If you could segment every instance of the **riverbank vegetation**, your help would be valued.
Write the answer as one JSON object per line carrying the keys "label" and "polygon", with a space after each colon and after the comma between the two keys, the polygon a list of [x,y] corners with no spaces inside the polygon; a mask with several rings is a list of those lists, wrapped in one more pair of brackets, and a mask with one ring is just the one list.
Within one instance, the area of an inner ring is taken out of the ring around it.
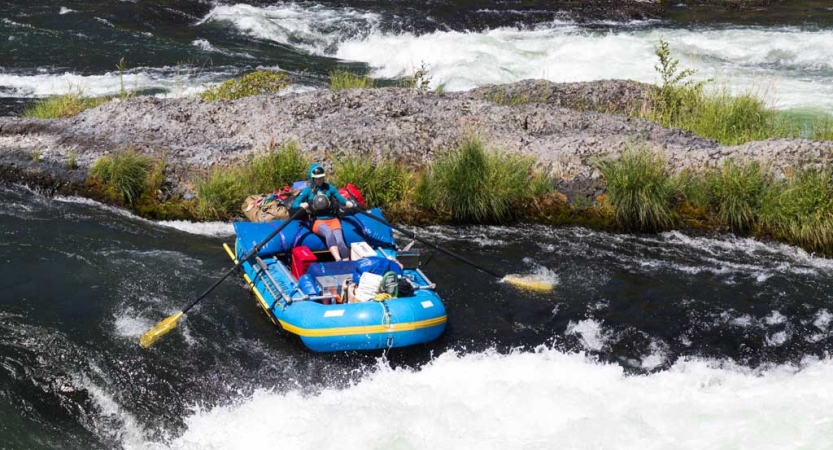
{"label": "riverbank vegetation", "polygon": [[798,114],[778,111],[768,106],[765,91],[749,91],[734,96],[725,88],[708,91],[707,87],[714,80],[692,81],[693,69],[679,69],[679,61],[673,57],[668,43],[661,39],[654,52],[659,60],[655,68],[661,79],[661,84],[655,87],[651,105],[644,110],[632,111],[632,115],[654,121],[668,128],[680,128],[704,137],[712,138],[724,145],[737,145],[752,141],[774,138],[805,138],[819,140],[833,140],[833,118],[825,114]]}
{"label": "riverbank vegetation", "polygon": [[829,255],[833,254],[833,168],[812,165],[779,175],[760,162],[726,159],[721,166],[710,167],[697,172],[688,171],[678,174],[670,174],[663,158],[645,149],[624,152],[621,157],[601,160],[599,166],[607,184],[606,201],[619,228],[629,231],[660,231],[675,228],[696,228],[732,231],[737,234],[762,238],[774,238],[814,251]]}
{"label": "riverbank vegetation", "polygon": [[228,166],[216,166],[206,173],[198,176],[194,183],[198,201],[196,210],[198,218],[213,220],[230,218],[240,213],[240,206],[247,195],[251,194],[271,192],[286,185],[291,186],[295,180],[306,179],[306,172],[309,165],[308,159],[302,155],[297,144],[291,141],[278,146],[271,140],[264,152],[252,156],[240,164]]}
{"label": "riverbank vegetation", "polygon": [[268,94],[278,92],[284,89],[294,82],[286,73],[272,70],[263,70],[246,74],[239,78],[229,80],[224,82],[219,85],[211,87],[198,94],[201,99],[207,101],[223,100],[228,101],[234,100],[250,96]]}
{"label": "riverbank vegetation", "polygon": [[109,98],[95,97],[88,97],[80,90],[74,90],[62,95],[49,97],[35,103],[23,112],[24,117],[44,119],[51,119],[72,117],[88,109],[96,107],[110,100]]}
{"label": "riverbank vegetation", "polygon": [[330,89],[336,90],[347,89],[352,89],[371,88],[375,87],[375,83],[374,79],[368,76],[355,73],[348,70],[334,70],[329,72],[330,82]]}
{"label": "riverbank vegetation", "polygon": [[[605,193],[594,198],[574,198],[571,202],[554,188],[557,180],[536,170],[533,159],[515,155],[507,155],[489,147],[476,136],[468,136],[455,147],[438,154],[434,164],[417,170],[392,156],[356,155],[332,158],[330,180],[339,187],[352,182],[362,191],[369,206],[382,206],[389,221],[411,223],[502,224],[528,222],[555,225],[579,225],[608,231],[657,232],[675,229],[721,230],[765,239],[772,238],[825,254],[833,254],[833,169],[811,164],[799,169],[776,172],[764,163],[727,158],[719,165],[672,174],[663,155],[635,145],[619,154],[594,161],[603,179]],[[152,158],[130,150],[103,157],[91,168],[87,185],[101,199],[133,209],[142,216],[159,219],[186,218],[201,220],[224,220],[242,218],[240,206],[249,194],[266,193],[306,178],[309,161],[294,141],[276,145],[272,142],[263,151],[237,163],[193,175],[191,182],[196,198],[188,201],[180,196],[165,195],[165,158]]]}

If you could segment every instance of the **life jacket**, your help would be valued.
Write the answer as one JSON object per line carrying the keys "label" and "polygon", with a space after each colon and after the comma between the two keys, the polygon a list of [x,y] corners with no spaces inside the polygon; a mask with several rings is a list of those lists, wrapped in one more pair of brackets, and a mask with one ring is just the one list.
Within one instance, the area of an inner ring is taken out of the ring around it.
{"label": "life jacket", "polygon": [[326,194],[324,189],[318,190],[314,185],[311,189],[312,198],[309,202],[314,214],[317,216],[326,215],[337,216],[339,211],[339,203],[334,197]]}

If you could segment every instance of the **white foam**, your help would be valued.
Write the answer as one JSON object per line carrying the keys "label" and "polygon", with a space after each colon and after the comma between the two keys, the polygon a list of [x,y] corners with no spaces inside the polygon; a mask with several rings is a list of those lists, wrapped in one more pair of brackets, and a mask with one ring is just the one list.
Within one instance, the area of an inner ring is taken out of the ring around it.
{"label": "white foam", "polygon": [[190,95],[203,90],[204,86],[230,74],[221,70],[210,73],[188,68],[160,68],[158,69],[135,69],[123,74],[113,72],[97,75],[81,75],[69,72],[61,73],[45,73],[25,75],[0,72],[0,97],[40,98],[79,92],[88,97],[116,96],[121,92],[122,86],[128,91],[145,90],[161,90],[172,96]]}
{"label": "white foam", "polygon": [[228,56],[236,56],[251,59],[255,58],[253,56],[246,53],[229,51],[220,49],[212,45],[208,40],[204,39],[197,39],[192,41],[192,45],[204,51],[222,54]]}
{"label": "white foam", "polygon": [[75,12],[76,11],[62,6],[59,11],[59,15],[64,15],[73,12]]}
{"label": "white foam", "polygon": [[152,221],[139,217],[124,209],[103,204],[94,200],[86,198],[74,196],[56,196],[54,200],[67,203],[81,204],[96,207],[115,214],[132,219],[146,222],[168,228],[172,228],[192,234],[219,237],[226,237],[234,234],[233,226],[231,224],[222,222],[194,222],[178,220],[168,221]]}
{"label": "white foam", "polygon": [[787,321],[786,317],[778,311],[773,310],[764,320],[768,326],[784,324]]}
{"label": "white foam", "polygon": [[291,3],[264,7],[256,7],[243,4],[216,6],[197,25],[212,22],[228,22],[245,34],[260,39],[297,47],[316,54],[331,54],[338,43],[357,34],[364,36],[377,27],[380,18],[378,14],[360,11],[350,8],[331,8],[319,5],[302,5]]}
{"label": "white foam", "polygon": [[786,365],[758,372],[712,361],[680,360],[668,370],[644,376],[627,376],[619,366],[598,363],[579,355],[541,349],[535,352],[498,355],[489,352],[462,356],[447,352],[419,371],[382,367],[358,380],[356,384],[307,396],[295,391],[284,393],[261,389],[235,403],[210,409],[198,408],[185,420],[187,431],[167,444],[152,444],[135,432],[125,435],[124,448],[227,449],[273,448],[338,449],[398,448],[403,449],[452,448],[502,449],[599,449],[644,450],[713,448],[771,450],[796,449],[828,449],[833,428],[829,412],[833,404],[833,361],[807,361],[802,369]]}
{"label": "white foam", "polygon": [[443,84],[446,90],[463,90],[487,84],[507,83],[530,78],[542,78],[557,82],[589,81],[615,78],[654,83],[658,81],[654,48],[661,37],[669,42],[674,56],[680,59],[682,66],[698,69],[695,79],[704,80],[711,77],[735,93],[753,90],[767,95],[774,106],[782,108],[815,107],[833,110],[833,30],[812,31],[797,29],[780,30],[744,28],[698,31],[662,28],[647,30],[623,28],[608,32],[587,32],[570,25],[543,26],[536,30],[498,29],[479,33],[457,32],[438,32],[417,36],[408,33],[392,34],[375,33],[366,38],[351,40],[340,45],[336,54],[341,59],[365,62],[374,68],[373,75],[386,78],[410,75],[424,62],[430,70],[432,87]]}
{"label": "white foam", "polygon": [[195,222],[176,220],[174,221],[159,221],[154,223],[164,227],[177,229],[188,233],[216,237],[227,237],[234,234],[234,229],[232,224],[224,222]]}
{"label": "white foam", "polygon": [[582,344],[586,349],[598,351],[602,350],[607,340],[607,336],[602,329],[601,323],[591,319],[586,319],[576,323],[572,321],[569,322],[565,331],[565,335],[578,335]]}
{"label": "white foam", "polygon": [[115,325],[115,331],[117,336],[129,338],[138,338],[156,324],[151,319],[134,317],[121,316],[116,318]]}
{"label": "white foam", "polygon": [[790,334],[786,331],[780,331],[767,336],[766,341],[766,345],[772,347],[776,347],[782,345],[789,340]]}
{"label": "white foam", "polygon": [[829,330],[830,324],[833,320],[833,316],[827,309],[823,309],[817,312],[813,325],[820,330],[825,331]]}

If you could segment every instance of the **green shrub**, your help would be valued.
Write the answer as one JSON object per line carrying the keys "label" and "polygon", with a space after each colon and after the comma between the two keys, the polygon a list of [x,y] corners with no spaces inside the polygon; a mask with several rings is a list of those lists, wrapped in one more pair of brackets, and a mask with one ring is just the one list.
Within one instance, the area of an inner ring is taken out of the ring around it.
{"label": "green shrub", "polygon": [[375,163],[371,157],[355,155],[335,161],[334,168],[338,186],[348,183],[353,183],[361,191],[368,206],[388,207],[404,200],[412,190],[412,175],[404,164],[387,158]]}
{"label": "green shrub", "polygon": [[823,140],[833,136],[829,120],[817,120],[815,125],[811,122],[808,127],[805,118],[777,111],[768,107],[765,97],[751,91],[733,97],[725,88],[713,93],[705,93],[705,85],[712,80],[696,82],[689,78],[697,72],[691,69],[679,70],[679,60],[672,57],[668,43],[661,39],[655,51],[660,63],[655,68],[662,78],[661,84],[654,90],[651,107],[637,114],[667,127],[684,129],[701,136],[715,139],[723,145],[736,145],[751,141],[782,137],[802,137]]}
{"label": "green shrub", "polygon": [[80,90],[62,95],[49,97],[37,102],[23,112],[23,117],[46,119],[65,118],[72,117],[88,109],[96,107],[108,101],[108,98],[87,98]]}
{"label": "green shrub", "polygon": [[675,190],[682,194],[683,198],[692,206],[698,208],[704,208],[709,206],[709,196],[705,178],[702,173],[686,168],[674,178]]}
{"label": "green shrub", "polygon": [[542,197],[555,192],[555,180],[544,173],[536,172],[533,173],[528,182],[529,188],[529,194],[531,198]]}
{"label": "green shrub", "polygon": [[487,154],[480,140],[472,137],[467,139],[459,148],[440,155],[434,164],[430,182],[430,193],[426,192],[419,193],[423,203],[429,196],[435,200],[434,208],[447,211],[453,220],[463,223],[501,223],[518,216],[521,203],[530,199],[528,180],[533,162],[530,158],[515,155]]}
{"label": "green shrub", "polygon": [[810,137],[814,140],[823,141],[833,141],[833,117],[827,116],[816,119],[813,125]]}
{"label": "green shrub", "polygon": [[412,74],[404,77],[401,82],[401,87],[408,89],[414,89],[425,92],[429,91],[430,83],[432,78],[429,73],[429,70],[424,62],[419,65],[419,67],[414,69]]}
{"label": "green shrub", "polygon": [[250,96],[274,93],[279,91],[292,84],[292,80],[286,73],[269,70],[265,70],[247,74],[240,78],[227,81],[218,86],[211,87],[199,94],[200,98],[206,101],[224,100],[228,101]]}
{"label": "green shrub", "polygon": [[90,176],[98,180],[106,186],[113,189],[127,203],[133,203],[149,185],[148,176],[154,166],[154,162],[152,158],[141,154],[137,151],[130,149],[110,156],[104,156],[97,160],[90,170]]}
{"label": "green shrub", "polygon": [[201,218],[210,219],[224,219],[234,216],[239,210],[240,206],[247,195],[255,193],[250,186],[247,171],[239,167],[214,167],[207,176],[196,181],[196,192],[198,200],[197,213]]}
{"label": "green shrub", "polygon": [[67,169],[72,170],[74,170],[78,168],[77,159],[77,153],[73,152],[72,151],[69,155],[68,160],[66,164]]}
{"label": "green shrub", "polygon": [[667,229],[673,226],[672,206],[676,192],[675,185],[664,166],[666,162],[663,156],[651,152],[646,148],[640,149],[628,149],[617,159],[609,158],[598,160],[596,164],[606,180],[607,186],[607,196],[612,207],[617,223],[626,230],[645,231],[658,231]]}
{"label": "green shrub", "polygon": [[690,114],[682,116],[676,125],[700,135],[712,138],[724,145],[736,145],[756,140],[763,140],[776,136],[790,136],[790,129],[782,126],[786,124],[778,120],[777,112],[768,108],[763,100],[750,93],[734,96],[725,91],[716,95],[704,96],[699,100],[697,109]]}
{"label": "green shrub", "polygon": [[360,75],[347,70],[334,70],[329,72],[331,89],[343,89],[366,88],[373,88],[375,84],[373,79],[366,75]]}
{"label": "green shrub", "polygon": [[[276,148],[272,142],[268,147],[266,153],[257,155],[251,158],[249,166],[250,176],[246,178],[250,181],[250,193],[261,193],[270,192],[285,185],[291,186],[294,181],[307,179],[307,172],[310,162],[301,152],[297,142],[289,141]],[[241,203],[244,198],[239,198]]]}
{"label": "green shrub", "polygon": [[821,251],[830,254],[833,249],[833,168],[812,168],[800,171],[781,185],[779,189],[772,189],[764,202],[762,221],[767,230],[776,236],[811,250]]}
{"label": "green shrub", "polygon": [[709,205],[715,211],[717,218],[735,232],[742,232],[749,231],[757,221],[763,197],[766,193],[770,183],[770,178],[766,169],[756,162],[740,163],[727,159],[721,168],[712,170],[706,173],[705,181],[709,198]]}

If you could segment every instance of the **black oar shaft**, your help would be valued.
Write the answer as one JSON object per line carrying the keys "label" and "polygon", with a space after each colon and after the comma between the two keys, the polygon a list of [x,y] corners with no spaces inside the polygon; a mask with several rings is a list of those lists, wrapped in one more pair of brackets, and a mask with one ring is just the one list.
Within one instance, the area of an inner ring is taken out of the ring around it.
{"label": "black oar shaft", "polygon": [[403,228],[391,224],[383,219],[373,215],[364,210],[358,209],[359,212],[368,217],[374,220],[392,228],[410,237],[411,238],[436,249],[473,267],[497,278],[501,279],[505,277],[506,275],[494,270],[483,267],[477,264],[465,257],[443,248],[440,246],[424,240],[420,238],[415,234]]}
{"label": "black oar shaft", "polygon": [[299,209],[294,213],[283,223],[279,226],[262,241],[258,244],[247,254],[242,258],[219,279],[183,309],[181,313],[186,313],[210,293],[230,275],[236,271],[243,263],[257,254],[263,246],[264,246],[274,237],[279,233],[292,221],[298,218],[304,211],[303,209]]}

